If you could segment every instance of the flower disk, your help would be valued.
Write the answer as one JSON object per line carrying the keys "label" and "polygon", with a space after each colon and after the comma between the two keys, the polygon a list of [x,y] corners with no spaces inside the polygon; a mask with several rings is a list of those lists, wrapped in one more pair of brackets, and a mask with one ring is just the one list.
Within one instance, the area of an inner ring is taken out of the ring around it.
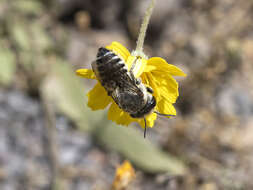
{"label": "flower disk", "polygon": [[[186,76],[186,74],[176,66],[169,64],[163,59],[159,57],[154,57],[147,59],[140,57],[136,57],[130,54],[130,53],[124,46],[117,42],[113,42],[105,48],[112,51],[117,55],[127,64],[129,71],[135,59],[137,59],[133,72],[136,78],[141,78],[143,84],[152,88],[154,92],[154,96],[156,100],[157,104],[155,110],[163,114],[176,115],[176,111],[173,105],[176,101],[179,94],[178,91],[178,84],[172,76]],[[120,109],[110,96],[108,96],[106,91],[102,85],[98,82],[92,90],[88,92],[88,106],[93,110],[105,109],[109,104],[110,106],[108,113],[108,119],[114,121],[118,124],[123,125],[128,125],[133,122],[137,122],[144,128],[145,124],[143,119],[137,118],[133,118],[127,113]],[[92,70],[88,69],[80,69],[76,71],[79,76],[90,79],[96,79],[96,77]],[[147,126],[152,128],[157,117],[156,113],[152,113],[146,116]]]}

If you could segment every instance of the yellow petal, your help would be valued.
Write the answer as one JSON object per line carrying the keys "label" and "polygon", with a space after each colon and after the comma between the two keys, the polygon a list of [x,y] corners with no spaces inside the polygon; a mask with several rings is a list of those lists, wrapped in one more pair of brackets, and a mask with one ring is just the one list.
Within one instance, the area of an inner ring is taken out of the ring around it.
{"label": "yellow petal", "polygon": [[122,113],[122,110],[119,109],[115,102],[112,102],[112,103],[108,111],[108,119],[114,121],[115,121],[119,118],[121,113]]}
{"label": "yellow petal", "polygon": [[141,76],[142,83],[146,84],[144,85],[150,86],[149,81],[146,75],[148,73],[143,73]]}
{"label": "yellow petal", "polygon": [[163,99],[164,100],[160,100],[162,101],[158,102],[157,106],[157,110],[161,113],[163,114],[176,115],[176,110],[172,104],[167,101]]}
{"label": "yellow petal", "polygon": [[165,72],[174,76],[186,76],[186,75],[182,70],[175,66],[171,64],[169,64],[163,59],[159,57],[153,57],[149,59],[148,58],[148,62],[147,64],[151,66],[149,67],[147,67],[147,71],[145,69],[145,72],[149,72],[153,69],[153,71],[155,70],[159,72],[159,71],[164,72]]}
{"label": "yellow petal", "polygon": [[156,70],[157,68],[157,67],[153,65],[147,64],[145,68],[144,72],[147,72],[148,73]]}
{"label": "yellow petal", "polygon": [[[141,76],[141,80],[144,85],[145,83],[145,86],[152,88],[154,90],[150,83],[150,81],[148,77],[147,78],[147,73],[143,73]],[[155,93],[155,92],[154,91],[154,93]]]}
{"label": "yellow petal", "polygon": [[129,56],[126,63],[128,67],[128,70],[130,70],[133,62],[136,60],[136,57],[132,56]]}
{"label": "yellow petal", "polygon": [[158,91],[161,88],[166,88],[169,93],[174,94],[177,96],[178,96],[178,84],[177,82],[172,76],[164,74],[160,74],[152,72],[154,82],[155,80],[158,85],[159,83],[159,87]]}
{"label": "yellow petal", "polygon": [[176,80],[171,76],[167,76],[166,78],[163,78],[162,83],[163,84],[165,85],[169,92],[174,93],[178,96],[179,95],[178,90],[178,84]]}
{"label": "yellow petal", "polygon": [[85,78],[91,79],[95,79],[96,77],[93,71],[89,69],[78,69],[76,72],[77,75]]}
{"label": "yellow petal", "polygon": [[132,64],[136,61],[133,72],[134,76],[136,77],[140,77],[140,76],[144,71],[147,64],[147,60],[142,58],[139,58],[136,60],[136,57],[132,56],[129,56],[126,63],[127,63],[128,69],[129,71],[131,68]]}
{"label": "yellow petal", "polygon": [[115,41],[113,42],[108,46],[106,46],[106,49],[113,51],[116,55],[120,56],[120,58],[121,58],[126,62],[129,55],[130,57],[130,52],[121,44],[118,42]]}
{"label": "yellow petal", "polygon": [[[151,127],[152,128],[157,117],[157,114],[153,113],[149,114],[149,115],[144,118],[146,118],[147,126],[147,127]],[[144,119],[138,119],[138,122],[141,126],[143,129],[145,126],[145,124]]]}
{"label": "yellow petal", "polygon": [[160,98],[159,90],[159,86],[160,82],[156,81],[156,80],[152,75],[151,73],[145,73],[146,75],[146,77],[148,81],[148,83],[152,89],[153,89],[155,98]]}
{"label": "yellow petal", "polygon": [[106,108],[107,106],[112,100],[110,96],[108,96],[106,90],[102,87],[100,83],[97,83],[92,90],[88,92],[87,97],[88,95],[88,106],[93,110],[97,110]]}
{"label": "yellow petal", "polygon": [[[161,94],[161,98],[163,98],[167,101],[171,103],[175,103],[178,96],[178,93],[172,92],[169,91],[168,88],[164,87],[165,86],[160,86],[159,91],[160,96]],[[158,101],[161,99],[157,100]]]}
{"label": "yellow petal", "polygon": [[126,125],[126,126],[130,124],[132,122],[134,122],[134,119],[127,113],[121,110],[115,102],[113,102],[110,107],[108,111],[108,119],[116,122],[117,124],[122,125]]}

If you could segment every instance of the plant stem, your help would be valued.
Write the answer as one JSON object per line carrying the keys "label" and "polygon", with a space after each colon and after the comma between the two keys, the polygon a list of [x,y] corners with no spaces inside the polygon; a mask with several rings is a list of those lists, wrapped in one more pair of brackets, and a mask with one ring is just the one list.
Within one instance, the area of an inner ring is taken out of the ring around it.
{"label": "plant stem", "polygon": [[152,1],[149,6],[145,13],[145,14],[140,30],[138,38],[137,43],[136,49],[134,54],[140,55],[144,54],[143,51],[143,46],[146,33],[147,29],[150,19],[151,15],[153,11],[154,5],[155,7],[156,0],[152,0]]}

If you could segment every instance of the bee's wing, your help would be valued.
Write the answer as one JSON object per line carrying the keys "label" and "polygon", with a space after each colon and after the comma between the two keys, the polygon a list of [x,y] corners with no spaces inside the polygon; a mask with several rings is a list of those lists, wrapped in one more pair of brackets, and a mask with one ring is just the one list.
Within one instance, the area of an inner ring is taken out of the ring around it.
{"label": "bee's wing", "polygon": [[143,93],[138,86],[136,86],[129,77],[122,77],[121,79],[125,78],[125,80],[123,81],[117,81],[123,83],[115,89],[111,95],[114,100],[118,105],[120,108],[127,112],[131,113],[136,112],[139,108],[139,107],[143,105],[143,100],[144,102],[143,95],[144,97]]}
{"label": "bee's wing", "polygon": [[141,91],[135,83],[131,77],[129,73],[125,73],[125,75],[122,75],[122,76],[119,82],[121,82],[121,90],[123,91],[127,91],[135,93],[140,96],[142,95],[142,92]]}

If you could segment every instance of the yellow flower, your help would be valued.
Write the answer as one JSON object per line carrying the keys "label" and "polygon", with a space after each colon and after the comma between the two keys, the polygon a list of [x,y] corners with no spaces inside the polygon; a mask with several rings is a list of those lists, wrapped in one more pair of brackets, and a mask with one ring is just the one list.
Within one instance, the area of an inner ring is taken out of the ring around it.
{"label": "yellow flower", "polygon": [[[155,97],[157,104],[154,110],[163,114],[176,115],[176,111],[173,105],[175,103],[178,96],[178,84],[172,76],[187,76],[180,69],[173,65],[169,64],[163,59],[159,57],[153,57],[149,59],[138,56],[131,55],[130,53],[124,46],[117,42],[113,42],[105,48],[112,51],[117,55],[126,63],[130,70],[131,66],[135,59],[137,59],[133,72],[135,76],[141,78],[142,82],[153,89]],[[105,109],[109,104],[110,106],[108,113],[108,119],[114,121],[118,124],[123,125],[128,125],[133,122],[138,122],[144,129],[145,125],[143,118],[133,118],[127,113],[120,109],[110,96],[108,96],[106,91],[102,85],[98,82],[92,90],[88,92],[88,106],[93,110]],[[96,77],[92,70],[88,69],[80,69],[75,72],[80,76],[86,78],[92,79],[96,79]],[[155,121],[157,117],[157,113],[151,113],[145,117],[147,122],[147,127],[153,127]]]}
{"label": "yellow flower", "polygon": [[114,181],[112,185],[112,189],[115,190],[121,190],[126,189],[126,188],[135,177],[135,171],[130,162],[128,161],[124,161],[123,164],[118,167],[115,173],[115,176]]}

